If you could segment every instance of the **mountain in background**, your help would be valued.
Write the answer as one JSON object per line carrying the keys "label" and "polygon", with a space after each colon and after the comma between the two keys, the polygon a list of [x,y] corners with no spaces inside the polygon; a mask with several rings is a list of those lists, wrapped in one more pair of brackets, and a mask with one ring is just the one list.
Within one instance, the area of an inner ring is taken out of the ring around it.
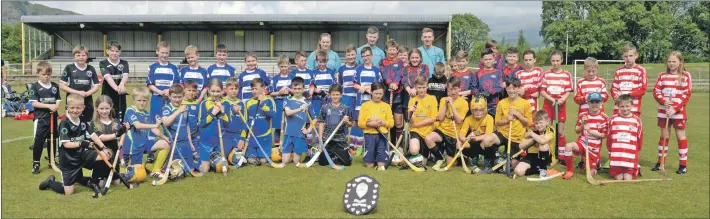
{"label": "mountain in background", "polygon": [[19,22],[21,16],[26,15],[78,15],[78,13],[63,10],[49,7],[41,4],[35,4],[23,1],[2,1],[1,6],[2,13],[1,22],[4,23],[10,23]]}
{"label": "mountain in background", "polygon": [[[523,35],[526,40],[530,45],[531,48],[537,48],[543,46],[543,39],[539,34],[540,28],[530,28],[528,29],[523,29]],[[504,38],[508,44],[514,45],[517,43],[518,33],[519,30],[513,30],[497,33],[491,33],[490,36],[493,39],[499,42]]]}

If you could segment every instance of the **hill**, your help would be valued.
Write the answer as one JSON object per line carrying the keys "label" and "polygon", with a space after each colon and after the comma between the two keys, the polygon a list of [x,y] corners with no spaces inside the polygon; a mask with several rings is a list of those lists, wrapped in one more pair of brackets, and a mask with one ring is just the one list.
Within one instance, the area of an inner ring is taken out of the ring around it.
{"label": "hill", "polygon": [[1,4],[2,11],[2,15],[1,19],[2,23],[8,23],[19,22],[22,15],[78,15],[78,13],[58,9],[45,6],[41,4],[35,4],[27,2],[22,1],[3,1]]}

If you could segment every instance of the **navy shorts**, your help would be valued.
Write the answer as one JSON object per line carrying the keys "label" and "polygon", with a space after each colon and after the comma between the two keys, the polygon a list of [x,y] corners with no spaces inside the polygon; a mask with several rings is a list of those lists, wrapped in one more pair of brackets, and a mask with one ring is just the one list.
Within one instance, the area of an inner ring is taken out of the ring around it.
{"label": "navy shorts", "polygon": [[387,154],[388,150],[387,139],[379,134],[364,134],[365,143],[365,155],[363,156],[363,160],[365,163],[386,162],[388,156]]}

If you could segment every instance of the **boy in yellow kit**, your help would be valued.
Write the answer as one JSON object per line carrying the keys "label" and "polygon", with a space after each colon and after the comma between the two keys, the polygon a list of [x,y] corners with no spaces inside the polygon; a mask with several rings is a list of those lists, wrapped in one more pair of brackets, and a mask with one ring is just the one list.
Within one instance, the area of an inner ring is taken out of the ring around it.
{"label": "boy in yellow kit", "polygon": [[361,106],[359,119],[358,120],[358,126],[364,131],[365,152],[363,156],[363,160],[369,168],[373,167],[375,162],[377,162],[377,170],[384,171],[385,169],[384,164],[387,160],[387,140],[385,136],[394,125],[393,115],[389,104],[382,102],[382,98],[384,95],[384,91],[385,85],[380,82],[371,85],[372,100],[366,102]]}
{"label": "boy in yellow kit", "polygon": [[[517,153],[520,150],[519,145],[523,138],[526,132],[526,127],[529,127],[532,121],[532,115],[530,103],[519,97],[520,92],[520,79],[516,78],[509,78],[506,82],[506,90],[509,96],[498,103],[496,109],[495,124],[498,129],[496,132],[484,135],[481,144],[485,147],[490,147],[495,146],[496,148],[501,145],[507,146],[510,140],[510,155]],[[518,160],[512,160],[511,165],[512,169],[518,164]],[[490,173],[489,170],[484,169],[481,173]]]}
{"label": "boy in yellow kit", "polygon": [[493,133],[495,129],[494,120],[492,116],[487,113],[487,102],[485,97],[479,96],[472,97],[470,106],[471,110],[471,115],[465,118],[459,134],[459,139],[467,139],[469,143],[462,151],[462,155],[469,157],[473,167],[472,171],[476,173],[480,172],[477,166],[478,156],[480,155],[484,155],[484,169],[488,169],[492,168],[492,162],[495,158],[495,152],[492,147],[486,148],[481,147],[481,143],[484,135]]}
{"label": "boy in yellow kit", "polygon": [[434,170],[438,170],[444,165],[445,165],[442,154],[446,153],[447,157],[446,161],[447,163],[452,159],[456,152],[456,148],[460,147],[463,142],[458,135],[458,129],[461,127],[468,109],[468,102],[459,96],[460,86],[461,80],[457,77],[452,77],[448,79],[447,86],[447,97],[443,98],[439,102],[439,110],[437,116],[437,120],[439,122],[435,131],[428,134],[425,139],[427,147],[433,152],[436,160],[436,162],[433,167]]}
{"label": "boy in yellow kit", "polygon": [[424,142],[424,137],[435,129],[434,124],[438,106],[436,100],[435,96],[427,94],[428,80],[425,76],[417,76],[415,83],[416,95],[409,100],[408,106],[408,110],[412,115],[409,121],[410,124],[409,133],[410,131],[409,150],[410,155],[409,159],[412,164],[419,167],[425,167],[427,159],[430,153],[429,148],[425,146],[421,147]]}

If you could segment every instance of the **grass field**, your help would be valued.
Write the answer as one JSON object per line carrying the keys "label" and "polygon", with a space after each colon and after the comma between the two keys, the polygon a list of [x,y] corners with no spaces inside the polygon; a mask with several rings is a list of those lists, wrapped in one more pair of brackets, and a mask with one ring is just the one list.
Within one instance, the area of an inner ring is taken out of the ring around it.
{"label": "grass field", "polygon": [[[587,183],[583,171],[578,170],[573,179],[568,181],[559,178],[543,182],[527,182],[524,178],[510,179],[501,174],[485,175],[465,175],[459,167],[454,167],[447,172],[428,171],[421,173],[393,169],[383,172],[363,167],[361,159],[357,157],[353,166],[338,172],[326,167],[274,169],[270,167],[247,167],[230,171],[228,177],[211,173],[201,178],[189,178],[157,187],[145,183],[133,190],[114,185],[110,193],[98,200],[90,198],[92,192],[86,187],[76,186],[76,195],[62,196],[50,191],[38,191],[38,184],[50,174],[57,174],[47,167],[47,162],[42,160],[42,172],[38,175],[31,174],[31,153],[27,148],[32,139],[12,140],[32,135],[32,122],[2,118],[1,168],[2,172],[2,217],[21,218],[73,217],[172,218],[184,217],[195,218],[238,217],[295,218],[353,217],[344,211],[341,202],[345,183],[356,175],[367,174],[378,180],[382,186],[380,202],[372,214],[363,217],[389,218],[536,217],[582,217],[586,218],[613,217],[666,218],[710,218],[708,197],[710,193],[708,135],[710,114],[708,93],[694,93],[688,106],[689,173],[681,177],[674,173],[678,165],[677,145],[674,137],[671,141],[667,169],[673,181],[637,183],[620,183],[603,186],[594,186]],[[657,105],[648,92],[644,97],[643,116],[645,131],[644,144],[640,158],[644,178],[660,178],[659,174],[648,169],[656,163],[658,131],[655,115]],[[571,121],[566,126],[568,140],[575,139]],[[610,179],[609,174],[603,171],[596,179]],[[576,114],[576,107],[568,107],[568,115]],[[611,113],[613,103],[607,102],[607,114]]]}

